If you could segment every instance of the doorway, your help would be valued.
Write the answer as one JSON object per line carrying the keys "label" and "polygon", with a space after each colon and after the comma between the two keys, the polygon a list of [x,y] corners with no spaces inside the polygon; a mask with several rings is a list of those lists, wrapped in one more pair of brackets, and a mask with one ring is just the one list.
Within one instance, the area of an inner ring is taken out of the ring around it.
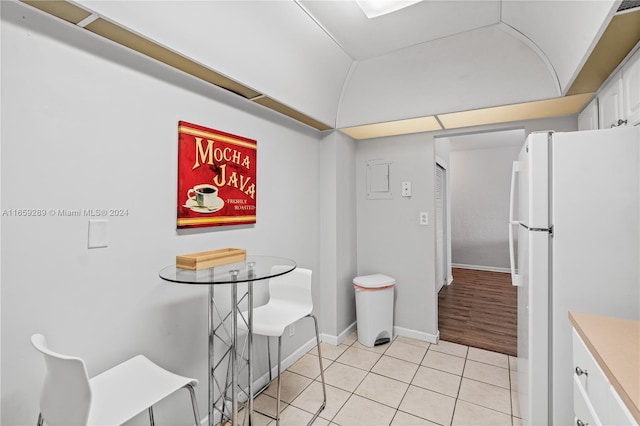
{"label": "doorway", "polygon": [[[436,287],[438,291],[438,326],[441,339],[502,353],[513,354],[515,350],[517,302],[510,278],[508,243],[508,215],[511,169],[525,138],[524,128],[471,134],[448,135],[436,139],[437,154],[446,159],[444,171],[436,167],[435,186],[435,210],[438,217],[441,201],[445,209],[442,222],[436,217]],[[449,251],[451,274],[447,287],[442,285],[440,271],[442,267],[440,252],[441,248]],[[449,235],[440,233],[440,223],[451,230]],[[441,199],[440,190],[446,192]],[[439,241],[444,236],[444,244]]]}

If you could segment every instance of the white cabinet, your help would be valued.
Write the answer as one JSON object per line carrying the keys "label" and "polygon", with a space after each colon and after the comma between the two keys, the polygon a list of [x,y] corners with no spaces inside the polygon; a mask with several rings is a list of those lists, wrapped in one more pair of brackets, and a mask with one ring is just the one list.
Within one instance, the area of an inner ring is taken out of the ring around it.
{"label": "white cabinet", "polygon": [[630,425],[637,424],[629,411],[626,407],[618,394],[612,386],[610,386],[608,396],[608,424],[613,425]]}
{"label": "white cabinet", "polygon": [[578,118],[578,130],[594,130],[599,128],[598,115],[598,99],[596,96],[580,114]]}
{"label": "white cabinet", "polygon": [[620,397],[575,329],[573,329],[573,350],[574,410],[574,420],[576,426],[589,425],[616,425],[620,426],[627,425],[638,425]]}
{"label": "white cabinet", "polygon": [[605,86],[598,96],[599,112],[599,128],[604,129],[624,125],[623,110],[623,102],[622,98],[623,90],[623,84],[621,76],[619,74]]}
{"label": "white cabinet", "polygon": [[[616,73],[606,85],[600,89],[598,96],[598,106],[599,128],[603,129],[627,125],[640,125],[640,51],[637,51],[629,60],[618,73]],[[583,119],[581,114],[579,121]],[[586,127],[589,123],[583,123]],[[584,120],[588,120],[585,115]]]}
{"label": "white cabinet", "polygon": [[629,125],[636,125],[640,124],[640,52],[637,52],[631,59],[622,69],[623,114]]}

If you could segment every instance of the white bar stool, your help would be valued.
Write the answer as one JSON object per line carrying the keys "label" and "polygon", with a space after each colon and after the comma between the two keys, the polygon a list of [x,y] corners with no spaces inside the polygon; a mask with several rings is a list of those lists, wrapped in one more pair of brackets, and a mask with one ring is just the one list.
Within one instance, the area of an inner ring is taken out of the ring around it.
{"label": "white bar stool", "polygon": [[84,361],[80,358],[60,354],[49,349],[44,336],[40,334],[34,334],[31,338],[32,345],[44,355],[47,371],[40,400],[40,412],[37,425],[42,426],[44,421],[49,426],[90,425],[120,425],[147,409],[150,422],[154,426],[153,405],[181,388],[187,388],[190,392],[194,418],[197,426],[200,421],[194,387],[198,384],[197,380],[177,375],[160,367],[142,355],[138,355],[94,377],[89,379]]}
{"label": "white bar stool", "polygon": [[[326,405],[326,389],[322,361],[318,326],[318,322],[315,316],[311,314],[313,307],[311,288],[312,278],[312,271],[304,268],[297,268],[287,274],[269,279],[269,301],[264,305],[253,309],[253,334],[267,336],[267,345],[269,349],[269,337],[278,337],[278,359],[277,370],[278,374],[276,412],[276,416],[272,416],[267,413],[261,413],[276,420],[276,425],[279,425],[280,418],[281,362],[281,355],[282,337],[286,328],[297,321],[306,317],[310,317],[314,320],[319,362],[323,393],[323,400],[322,404],[308,424],[312,424]],[[268,351],[269,365],[269,383],[272,381],[270,351]],[[274,270],[280,267],[274,266]]]}

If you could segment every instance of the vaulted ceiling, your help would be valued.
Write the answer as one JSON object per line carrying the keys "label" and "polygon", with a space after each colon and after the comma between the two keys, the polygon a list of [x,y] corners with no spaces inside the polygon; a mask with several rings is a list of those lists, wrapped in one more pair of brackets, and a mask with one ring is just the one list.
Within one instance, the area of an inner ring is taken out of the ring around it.
{"label": "vaulted ceiling", "polygon": [[[395,121],[407,130],[412,122],[423,130],[447,128],[447,119],[468,111],[503,111],[498,108],[550,101],[560,106],[556,115],[578,112],[607,75],[600,70],[577,89],[574,84],[613,18],[621,2],[612,0],[584,1],[497,0],[441,1],[426,0],[389,15],[368,19],[354,1],[293,0],[289,1],[119,1],[78,0],[72,1],[24,1],[96,34],[103,36],[319,129],[353,129]],[[614,59],[607,59],[609,72],[633,49],[640,37],[639,12],[630,12],[635,16],[623,25],[631,35]]]}

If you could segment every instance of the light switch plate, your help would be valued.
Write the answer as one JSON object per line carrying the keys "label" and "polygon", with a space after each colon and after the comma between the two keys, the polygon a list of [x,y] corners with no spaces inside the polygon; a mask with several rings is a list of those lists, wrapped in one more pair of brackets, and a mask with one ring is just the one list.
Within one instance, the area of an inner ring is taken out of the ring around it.
{"label": "light switch plate", "polygon": [[411,182],[407,181],[403,182],[402,183],[402,196],[405,197],[410,197],[411,195]]}
{"label": "light switch plate", "polygon": [[89,220],[88,243],[88,248],[103,248],[108,246],[108,220]]}

